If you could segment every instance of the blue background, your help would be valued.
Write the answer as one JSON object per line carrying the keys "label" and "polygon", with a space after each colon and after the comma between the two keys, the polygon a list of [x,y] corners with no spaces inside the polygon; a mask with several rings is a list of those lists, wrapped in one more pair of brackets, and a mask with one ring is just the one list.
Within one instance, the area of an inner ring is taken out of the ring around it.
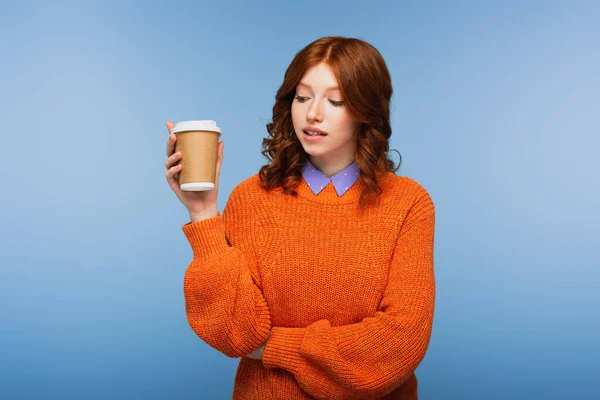
{"label": "blue background", "polygon": [[394,86],[391,146],[404,156],[399,174],[414,178],[430,192],[437,210],[435,257],[437,296],[434,327],[428,353],[417,371],[421,399],[597,399],[600,349],[599,286],[600,191],[597,155],[600,142],[600,3],[591,1],[356,2],[334,0],[294,2],[74,2],[2,2],[0,9],[0,115],[2,122],[2,194],[0,204],[0,397],[4,399],[49,398],[173,398],[177,399],[230,398],[238,359],[229,359],[200,340],[186,323],[182,277],[193,255],[181,228],[189,215],[165,182],[166,120],[215,119],[222,128],[225,145],[218,208],[222,210],[232,189],[267,162],[260,152],[276,91],[295,53],[321,36],[340,35],[364,39],[379,49],[389,66]]}

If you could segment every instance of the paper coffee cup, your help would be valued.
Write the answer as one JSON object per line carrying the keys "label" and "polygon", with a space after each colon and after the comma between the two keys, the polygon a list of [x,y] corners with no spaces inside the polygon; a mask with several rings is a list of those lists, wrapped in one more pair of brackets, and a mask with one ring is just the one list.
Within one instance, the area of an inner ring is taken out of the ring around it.
{"label": "paper coffee cup", "polygon": [[171,132],[177,135],[175,152],[181,152],[181,169],[179,173],[179,183],[181,190],[188,191],[205,191],[213,189],[215,185],[216,171],[218,152],[218,145],[221,134],[221,130],[213,120],[197,120],[193,121],[185,121],[177,123]]}

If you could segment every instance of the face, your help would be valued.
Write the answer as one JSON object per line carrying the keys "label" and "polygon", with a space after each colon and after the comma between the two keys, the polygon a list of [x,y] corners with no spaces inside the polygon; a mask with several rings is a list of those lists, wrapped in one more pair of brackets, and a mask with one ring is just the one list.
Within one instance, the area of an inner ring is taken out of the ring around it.
{"label": "face", "polygon": [[[294,130],[311,162],[324,173],[328,171],[333,173],[346,167],[354,161],[354,152],[356,145],[359,124],[353,119],[343,102],[336,78],[326,64],[322,63],[308,70],[302,78],[296,89],[296,94],[292,104],[292,117]],[[328,135],[310,138],[303,132],[308,128],[318,128]]]}

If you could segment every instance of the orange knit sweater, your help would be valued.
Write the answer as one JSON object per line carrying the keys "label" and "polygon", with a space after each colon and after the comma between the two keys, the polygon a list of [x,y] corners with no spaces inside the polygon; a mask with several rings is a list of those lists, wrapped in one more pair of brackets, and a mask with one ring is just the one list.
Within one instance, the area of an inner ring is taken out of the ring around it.
{"label": "orange knit sweater", "polygon": [[[417,382],[414,372],[424,357],[431,336],[435,297],[435,285],[433,259],[435,215],[434,205],[427,191],[413,179],[388,172],[379,182],[383,190],[378,202],[361,213],[357,204],[364,185],[359,180],[340,198],[330,182],[316,197],[303,179],[297,189],[299,196],[285,195],[280,188],[268,192],[262,188],[257,173],[234,188],[221,215],[207,220],[186,224],[181,227],[193,250],[193,258],[184,276],[184,290],[187,318],[192,329],[206,343],[229,357],[241,359],[235,376],[233,399],[417,399]],[[263,360],[244,357],[266,342]]]}

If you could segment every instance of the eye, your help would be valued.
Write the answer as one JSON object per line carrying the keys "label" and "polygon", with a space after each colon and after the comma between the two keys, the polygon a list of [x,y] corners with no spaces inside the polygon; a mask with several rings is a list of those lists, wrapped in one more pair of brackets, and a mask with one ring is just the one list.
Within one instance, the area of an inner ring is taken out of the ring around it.
{"label": "eye", "polygon": [[[343,102],[342,101],[338,101],[330,100],[330,103],[337,107],[341,107],[343,104]],[[302,103],[306,101],[306,97],[296,95],[295,98],[298,102]]]}

